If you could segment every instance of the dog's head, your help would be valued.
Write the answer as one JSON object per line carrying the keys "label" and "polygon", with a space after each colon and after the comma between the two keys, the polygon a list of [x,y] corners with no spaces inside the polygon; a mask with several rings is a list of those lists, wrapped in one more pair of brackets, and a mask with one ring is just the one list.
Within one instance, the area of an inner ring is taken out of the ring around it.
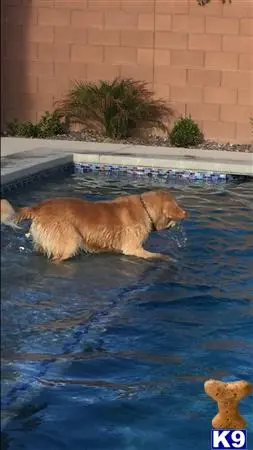
{"label": "dog's head", "polygon": [[173,196],[169,193],[165,191],[160,190],[156,191],[145,192],[142,196],[144,202],[151,218],[157,231],[169,228],[175,224],[175,222],[185,219],[187,215],[186,211],[180,207]]}

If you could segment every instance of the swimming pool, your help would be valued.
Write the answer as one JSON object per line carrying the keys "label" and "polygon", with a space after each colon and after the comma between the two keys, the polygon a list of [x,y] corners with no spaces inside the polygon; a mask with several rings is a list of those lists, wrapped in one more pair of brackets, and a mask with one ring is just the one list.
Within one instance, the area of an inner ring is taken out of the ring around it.
{"label": "swimming pool", "polygon": [[[252,221],[253,183],[189,184],[158,179],[89,173],[84,175],[76,173],[55,182],[48,181],[25,190],[11,193],[7,198],[16,205],[31,204],[51,196],[82,196],[90,199],[109,198],[119,194],[134,193],[166,185],[190,213],[189,217],[180,228],[152,234],[147,244],[150,249],[170,253],[173,262],[150,262],[118,255],[82,255],[57,267],[32,251],[31,243],[24,235],[26,228],[16,231],[2,226],[2,293],[2,390],[3,448],[10,450],[55,450],[59,449],[88,450],[168,450],[205,450],[210,448],[209,439],[212,419],[217,407],[203,392],[203,383],[207,378],[252,380],[252,318],[253,282],[252,278],[253,232]],[[253,437],[252,396],[242,401],[240,409],[248,424],[248,449]]]}

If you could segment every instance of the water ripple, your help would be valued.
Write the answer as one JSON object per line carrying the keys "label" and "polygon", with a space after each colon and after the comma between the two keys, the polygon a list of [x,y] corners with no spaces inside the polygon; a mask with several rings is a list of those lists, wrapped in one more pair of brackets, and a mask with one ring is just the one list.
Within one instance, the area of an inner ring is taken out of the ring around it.
{"label": "water ripple", "polygon": [[[51,182],[28,191],[9,195],[14,204],[26,205],[51,196],[82,196],[88,198],[111,198],[121,193],[133,193],[156,187],[168,187],[189,211],[189,218],[178,229],[153,234],[145,245],[152,250],[167,252],[171,257],[171,263],[143,261],[118,255],[81,256],[56,267],[34,253],[30,242],[24,235],[25,229],[16,231],[1,227],[2,246],[1,259],[2,341],[2,410],[6,448],[30,450],[49,448],[82,448],[110,450],[151,450],[155,447],[182,450],[187,439],[187,450],[196,448],[196,432],[200,450],[206,448],[214,404],[204,395],[203,382],[208,378],[231,379],[252,379],[253,280],[252,275],[253,241],[252,211],[253,199],[253,183],[208,185],[165,182],[161,179],[119,177],[90,174],[86,176],[76,174],[58,183]],[[244,416],[250,418],[252,414],[249,398],[244,400]],[[172,430],[170,436],[171,447],[168,448],[167,429]],[[193,418],[198,418],[196,427]]]}

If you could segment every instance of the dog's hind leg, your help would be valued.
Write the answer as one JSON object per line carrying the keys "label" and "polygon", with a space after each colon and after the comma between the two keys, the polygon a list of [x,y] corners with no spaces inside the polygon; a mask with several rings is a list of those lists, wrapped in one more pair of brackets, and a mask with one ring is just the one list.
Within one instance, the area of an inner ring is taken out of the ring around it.
{"label": "dog's hind leg", "polygon": [[59,263],[65,260],[69,259],[77,254],[81,247],[81,238],[77,232],[73,234],[68,239],[65,243],[63,238],[61,238],[61,243],[59,242],[55,246],[55,241],[50,249],[51,258],[51,262],[58,263]]}
{"label": "dog's hind leg", "polygon": [[44,253],[44,249],[43,248],[40,244],[36,243],[34,243],[34,249],[37,253],[42,254]]}
{"label": "dog's hind leg", "polygon": [[75,228],[70,224],[64,223],[64,227],[61,223],[56,224],[52,227],[33,222],[30,230],[34,243],[34,247],[38,250],[46,255],[52,262],[57,263],[65,260],[70,258],[79,252],[82,246],[82,241],[81,237]]}
{"label": "dog's hind leg", "polygon": [[70,246],[68,242],[68,246],[60,253],[58,248],[56,253],[52,253],[52,255],[50,261],[56,264],[57,264],[68,259],[69,259],[75,255],[76,255],[80,247],[75,244],[71,246]]}
{"label": "dog's hind leg", "polygon": [[66,260],[71,258],[73,255],[74,254],[70,254],[66,255],[56,255],[50,259],[51,262],[55,264],[58,264]]}

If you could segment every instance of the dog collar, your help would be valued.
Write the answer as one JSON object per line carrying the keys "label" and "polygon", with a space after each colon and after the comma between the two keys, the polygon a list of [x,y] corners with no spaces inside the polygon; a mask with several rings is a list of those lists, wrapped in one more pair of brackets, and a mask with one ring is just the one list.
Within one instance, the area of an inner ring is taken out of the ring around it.
{"label": "dog collar", "polygon": [[156,231],[156,227],[153,220],[151,216],[143,199],[141,195],[140,196],[140,200],[145,211],[150,221],[152,227],[151,231]]}

